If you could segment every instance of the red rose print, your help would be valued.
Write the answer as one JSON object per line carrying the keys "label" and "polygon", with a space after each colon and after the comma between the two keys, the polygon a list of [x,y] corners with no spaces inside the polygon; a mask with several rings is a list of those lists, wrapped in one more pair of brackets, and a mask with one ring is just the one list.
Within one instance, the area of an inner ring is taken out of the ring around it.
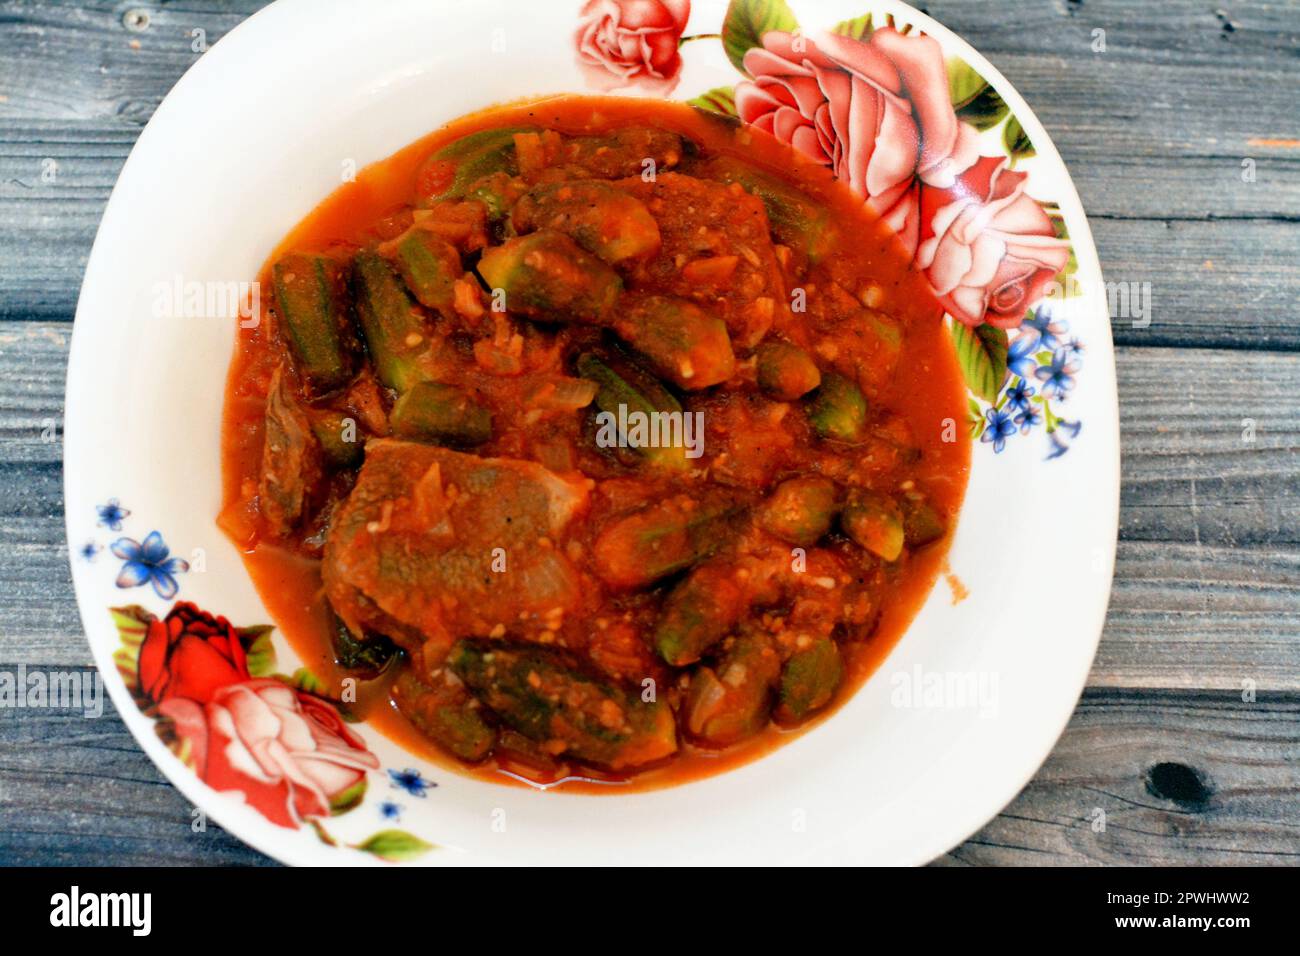
{"label": "red rose print", "polygon": [[219,689],[205,704],[176,696],[160,706],[160,714],[171,719],[179,737],[189,744],[189,752],[197,775],[216,791],[241,793],[249,805],[277,825],[296,829],[307,818],[328,816],[332,802],[362,781],[369,770],[378,768],[379,762],[328,703],[275,679],[253,679]]}
{"label": "red rose print", "polygon": [[176,696],[206,704],[220,688],[249,679],[245,652],[238,633],[226,618],[214,616],[187,602],[178,602],[164,619],[150,621],[139,653],[138,670],[140,692],[154,702],[160,704]]}
{"label": "red rose print", "polygon": [[1027,311],[1068,263],[1069,245],[1057,237],[1050,220],[1039,203],[1023,192],[1026,174],[1008,169],[1006,157],[983,157],[946,189],[921,187],[921,236],[915,259],[951,316],[973,327],[983,322],[1002,328],[1018,328]]}
{"label": "red rose print", "polygon": [[575,38],[578,61],[593,86],[604,90],[635,84],[654,87],[666,93],[676,85],[682,63],[678,48],[690,11],[690,0],[589,0],[580,13],[580,26]]}

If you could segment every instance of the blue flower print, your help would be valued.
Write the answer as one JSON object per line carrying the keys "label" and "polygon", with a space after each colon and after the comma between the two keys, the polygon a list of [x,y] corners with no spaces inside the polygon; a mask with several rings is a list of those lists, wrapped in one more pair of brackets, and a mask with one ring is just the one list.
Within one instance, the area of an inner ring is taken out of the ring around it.
{"label": "blue flower print", "polygon": [[1079,367],[1071,361],[1065,349],[1059,349],[1053,355],[1050,364],[1037,368],[1034,374],[1042,383],[1045,396],[1063,399],[1074,386],[1074,377]]}
{"label": "blue flower print", "polygon": [[379,814],[386,820],[399,821],[401,816],[402,808],[399,804],[389,801],[384,801],[379,806]]}
{"label": "blue flower print", "polygon": [[1022,333],[1010,344],[1008,351],[1008,367],[1011,372],[1023,379],[1029,378],[1035,369],[1037,364],[1034,354],[1038,344],[1038,335],[1034,333]]}
{"label": "blue flower print", "polygon": [[1023,412],[1030,410],[1032,397],[1036,390],[1028,385],[1024,378],[1016,376],[1008,387],[1006,394],[1009,405],[1013,408]]}
{"label": "blue flower print", "polygon": [[1063,345],[1063,349],[1067,354],[1069,358],[1077,363],[1082,359],[1085,348],[1082,342],[1077,337],[1073,337]]}
{"label": "blue flower print", "polygon": [[169,558],[169,550],[158,531],[152,531],[141,544],[130,538],[119,538],[111,544],[112,553],[125,562],[115,584],[120,588],[129,588],[151,583],[157,595],[164,600],[171,600],[179,590],[175,575],[189,570],[188,562],[178,558]]}
{"label": "blue flower print", "polygon": [[438,785],[434,782],[424,779],[419,770],[409,768],[402,770],[389,770],[388,773],[393,787],[404,791],[417,798],[425,798],[429,789]]}
{"label": "blue flower print", "polygon": [[1006,439],[1016,433],[1016,427],[1009,412],[995,408],[988,408],[986,412],[987,426],[981,438],[984,443],[993,442],[994,453],[1000,453],[1005,446]]}
{"label": "blue flower print", "polygon": [[102,549],[97,543],[92,540],[86,542],[79,550],[82,559],[88,562],[92,561]]}
{"label": "blue flower print", "polygon": [[117,498],[111,498],[106,504],[97,506],[98,524],[115,532],[121,531],[123,520],[132,513],[122,508]]}
{"label": "blue flower print", "polygon": [[1063,456],[1070,446],[1060,437],[1062,431],[1067,432],[1072,440],[1077,437],[1081,429],[1081,422],[1075,421],[1074,422],[1058,419],[1056,429],[1048,435],[1052,447],[1045,460],[1050,460]]}
{"label": "blue flower print", "polygon": [[1056,348],[1059,338],[1069,329],[1065,322],[1053,322],[1051,313],[1046,306],[1039,306],[1034,312],[1032,316],[1025,319],[1021,326],[1032,329],[1038,333],[1042,347],[1050,350]]}
{"label": "blue flower print", "polygon": [[1036,407],[1026,404],[1014,417],[1015,424],[1019,426],[1022,434],[1028,434],[1031,429],[1039,424],[1044,420],[1042,414]]}

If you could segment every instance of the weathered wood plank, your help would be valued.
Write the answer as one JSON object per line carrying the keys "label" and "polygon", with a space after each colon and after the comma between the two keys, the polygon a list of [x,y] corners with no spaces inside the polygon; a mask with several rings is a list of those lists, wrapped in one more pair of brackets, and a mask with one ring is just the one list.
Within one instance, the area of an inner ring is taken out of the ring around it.
{"label": "weathered wood plank", "polygon": [[1088,691],[1054,751],[1035,778],[1009,806],[974,837],[936,862],[948,865],[1296,865],[1300,859],[1300,791],[1296,787],[1295,762],[1300,751],[1300,697],[1262,695],[1250,704],[1229,693],[1162,694]]}
{"label": "weathered wood plank", "polygon": [[[934,2],[927,9],[987,51],[1026,95],[1049,128],[1073,173],[1094,226],[1107,280],[1152,283],[1154,321],[1144,330],[1117,319],[1116,336],[1128,344],[1300,349],[1300,328],[1290,290],[1300,283],[1292,252],[1300,241],[1300,152],[1292,92],[1300,82],[1296,31],[1282,7],[1240,6],[1231,15],[1237,27],[1226,36],[1219,18],[1196,3],[1181,2],[1145,12],[1119,0],[1082,4],[1025,0],[1000,6],[996,19],[982,3]],[[133,140],[162,94],[194,60],[188,32],[199,26],[212,42],[259,3],[239,3],[214,13],[162,8],[145,34],[129,34],[120,23],[121,4],[8,3],[0,5],[8,21],[6,74],[0,80],[0,216],[0,255],[14,267],[0,272],[0,319],[66,319],[71,316],[86,257],[107,195]],[[1107,29],[1107,52],[1091,52],[1091,29]],[[1255,160],[1254,182],[1243,182],[1242,159]],[[1029,27],[1005,30],[1006,18]]]}
{"label": "weathered wood plank", "polygon": [[271,862],[212,823],[195,833],[191,807],[151,763],[106,700],[104,716],[88,719],[79,713],[57,710],[0,710],[0,865],[259,865]]}
{"label": "weathered wood plank", "polygon": [[1300,692],[1300,551],[1286,546],[1239,548],[1160,542],[1120,540],[1116,571],[1105,628],[1088,682],[1090,687],[1217,689],[1240,692],[1249,680],[1260,690]]}

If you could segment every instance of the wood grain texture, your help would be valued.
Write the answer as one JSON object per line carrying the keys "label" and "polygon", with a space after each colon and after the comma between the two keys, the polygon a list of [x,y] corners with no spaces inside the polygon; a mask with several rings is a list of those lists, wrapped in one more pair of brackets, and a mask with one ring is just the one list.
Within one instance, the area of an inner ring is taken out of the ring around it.
{"label": "wood grain texture", "polygon": [[162,776],[106,701],[103,717],[87,718],[76,712],[53,710],[13,710],[0,719],[0,865],[260,865],[269,861],[212,823],[196,833],[194,809]]}
{"label": "wood grain texture", "polygon": [[1088,691],[1055,749],[1035,778],[1008,807],[977,834],[936,862],[949,865],[1296,865],[1300,860],[1300,794],[1296,787],[1295,762],[1300,750],[1300,697],[1260,695],[1252,704],[1231,693],[1164,694]]}
{"label": "wood grain texture", "polygon": [[[996,18],[983,1],[926,3],[927,11],[974,42],[1026,96],[1063,154],[1090,215],[1107,281],[1151,283],[1154,311],[1149,328],[1116,319],[1116,339],[1127,344],[1298,349],[1300,341],[1294,298],[1284,292],[1300,284],[1293,250],[1300,241],[1300,148],[1267,143],[1300,139],[1293,91],[1300,86],[1300,44],[1293,4],[1237,4],[1231,13],[1232,31],[1202,3],[1169,0],[1149,9],[1128,0],[1073,2],[1018,0],[999,4]],[[8,99],[0,103],[0,254],[15,267],[0,272],[0,319],[70,319],[80,278],[104,203],[138,131],[164,94],[195,59],[190,31],[202,28],[211,44],[260,3],[222,3],[219,11],[162,6],[145,34],[129,34],[121,24],[122,4],[77,4],[0,1],[0,21],[8,24],[0,83]],[[1106,53],[1091,50],[1094,29],[1106,30]],[[1241,181],[1245,158],[1255,161],[1255,182]],[[41,179],[50,159],[57,165],[53,183]]]}
{"label": "wood grain texture", "polygon": [[[923,7],[986,54],[1024,95],[1060,149],[1088,212],[1108,282],[1151,283],[1151,324],[1116,317],[1123,459],[1121,534],[1110,612],[1086,693],[1063,739],[1037,777],[1000,816],[938,863],[1296,863],[1300,797],[1300,481],[1300,317],[1298,313],[1300,220],[1300,3],[1251,0],[1214,5],[1194,0],[1002,0],[932,0]],[[0,664],[89,665],[71,589],[62,520],[61,417],[68,340],[82,273],[107,196],[143,125],[171,86],[196,59],[194,30],[210,45],[263,4],[254,0],[148,4],[150,27],[132,34],[121,23],[127,3],[0,0]],[[56,712],[0,711],[0,863],[267,863],[217,827],[193,834],[189,806],[163,779],[113,714],[94,721]],[[1107,814],[1104,832],[1091,828],[1098,808]]]}

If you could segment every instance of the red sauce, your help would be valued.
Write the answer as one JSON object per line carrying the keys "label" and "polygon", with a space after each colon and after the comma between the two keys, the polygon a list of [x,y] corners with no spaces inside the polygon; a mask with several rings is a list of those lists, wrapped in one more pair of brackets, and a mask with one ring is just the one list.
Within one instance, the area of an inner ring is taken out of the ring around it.
{"label": "red sauce", "polygon": [[[969,468],[969,441],[964,424],[965,393],[939,306],[890,233],[823,169],[795,159],[788,149],[760,133],[726,124],[680,105],[619,98],[562,97],[495,108],[458,120],[358,173],[355,181],[341,186],[287,234],[262,271],[263,288],[271,289],[270,264],[289,251],[355,248],[392,238],[407,226],[413,191],[423,162],[438,148],[473,131],[490,127],[534,124],[574,135],[608,132],[632,125],[666,128],[702,145],[712,155],[735,155],[796,185],[830,209],[835,220],[852,225],[852,240],[836,252],[834,268],[877,285],[870,304],[898,320],[903,332],[902,360],[871,397],[872,413],[886,412],[902,424],[919,456],[904,472],[940,512],[954,520],[964,494]],[[283,354],[270,321],[241,330],[227,383],[223,430],[224,526],[244,549],[244,562],[268,610],[304,663],[328,687],[338,687],[347,673],[336,666],[330,640],[331,616],[323,595],[320,561],[259,539],[261,528],[254,512],[264,433],[263,423],[269,381]],[[830,706],[794,731],[773,726],[720,753],[683,742],[681,751],[666,763],[631,776],[589,773],[562,781],[563,787],[595,792],[641,790],[673,785],[728,769],[763,755],[834,712],[880,664],[907,627],[943,569],[948,537],[911,552],[890,573],[879,616],[868,638],[841,642],[847,673]],[[447,768],[497,782],[514,782],[516,767],[495,758],[472,768],[441,751],[389,704],[381,686],[359,702],[369,724],[410,751]]]}

